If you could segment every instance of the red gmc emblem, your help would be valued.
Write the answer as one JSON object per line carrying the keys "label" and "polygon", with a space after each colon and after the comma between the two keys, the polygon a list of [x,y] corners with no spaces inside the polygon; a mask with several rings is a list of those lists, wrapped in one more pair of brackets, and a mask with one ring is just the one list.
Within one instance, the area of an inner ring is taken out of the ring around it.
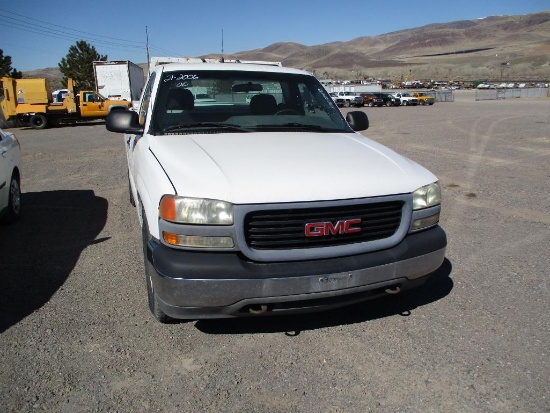
{"label": "red gmc emblem", "polygon": [[353,227],[353,225],[357,225],[361,223],[361,219],[349,219],[351,220],[338,221],[335,223],[329,222],[325,222],[307,223],[305,226],[305,235],[308,237],[316,237],[340,234],[356,233],[361,231],[361,228],[357,227]]}

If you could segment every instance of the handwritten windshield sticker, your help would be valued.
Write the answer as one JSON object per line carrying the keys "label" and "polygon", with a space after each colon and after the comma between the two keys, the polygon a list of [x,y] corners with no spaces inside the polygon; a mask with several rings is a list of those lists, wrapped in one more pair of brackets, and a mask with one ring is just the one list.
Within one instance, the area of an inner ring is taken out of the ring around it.
{"label": "handwritten windshield sticker", "polygon": [[169,74],[164,78],[164,82],[176,81],[191,80],[198,80],[199,76],[196,74]]}

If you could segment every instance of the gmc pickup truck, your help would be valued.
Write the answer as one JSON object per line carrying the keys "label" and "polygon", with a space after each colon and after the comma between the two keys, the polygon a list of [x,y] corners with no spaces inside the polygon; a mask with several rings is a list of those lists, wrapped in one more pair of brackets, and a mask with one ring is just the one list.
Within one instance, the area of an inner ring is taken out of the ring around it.
{"label": "gmc pickup truck", "polygon": [[[220,62],[159,65],[152,71],[142,95],[139,110],[111,112],[106,121],[108,131],[124,133],[123,143],[127,153],[130,202],[135,205],[141,226],[145,274],[149,308],[158,321],[286,314],[329,309],[400,292],[423,283],[443,262],[447,243],[445,233],[439,225],[441,192],[437,178],[425,168],[357,132],[370,126],[364,111],[351,111],[344,117],[322,85],[308,71],[265,65]],[[197,90],[210,96],[208,100],[195,100]]]}

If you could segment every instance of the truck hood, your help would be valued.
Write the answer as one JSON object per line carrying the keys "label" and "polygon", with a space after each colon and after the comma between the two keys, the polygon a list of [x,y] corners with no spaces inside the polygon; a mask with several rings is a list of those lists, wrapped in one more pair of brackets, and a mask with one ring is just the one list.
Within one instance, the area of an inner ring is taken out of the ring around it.
{"label": "truck hood", "polygon": [[224,200],[235,204],[272,203],[348,199],[407,193],[435,181],[436,177],[420,165],[357,133],[342,133],[264,132],[258,133],[235,133],[151,136],[150,148],[172,183],[177,194],[184,196]]}

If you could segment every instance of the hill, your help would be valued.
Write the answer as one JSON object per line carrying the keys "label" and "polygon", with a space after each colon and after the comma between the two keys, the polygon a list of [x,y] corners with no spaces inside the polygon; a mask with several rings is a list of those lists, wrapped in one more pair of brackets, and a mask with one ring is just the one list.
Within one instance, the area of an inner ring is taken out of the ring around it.
{"label": "hill", "polygon": [[[408,76],[412,79],[459,80],[489,79],[494,80],[550,80],[550,11],[526,15],[512,16],[494,16],[481,19],[435,24],[368,37],[361,37],[345,42],[336,42],[312,46],[307,46],[292,42],[279,42],[264,48],[223,55],[227,59],[282,61],[284,66],[300,68],[314,72],[318,78],[359,79],[370,77],[402,80]],[[59,69],[54,68],[24,73],[25,77],[45,77],[55,80],[62,78]],[[220,54],[211,54],[200,57],[220,58]]]}
{"label": "hill", "polygon": [[[430,25],[371,37],[362,37],[346,42],[337,42],[314,46],[306,46],[290,42],[274,44],[262,49],[241,52],[225,57],[246,60],[280,60],[284,65],[314,71],[319,78],[345,78],[382,77],[400,80],[410,72],[412,78],[449,80],[464,79],[518,79],[527,80],[550,79],[550,11],[518,16],[498,16],[472,20]],[[207,57],[219,57],[219,55],[210,55]]]}

